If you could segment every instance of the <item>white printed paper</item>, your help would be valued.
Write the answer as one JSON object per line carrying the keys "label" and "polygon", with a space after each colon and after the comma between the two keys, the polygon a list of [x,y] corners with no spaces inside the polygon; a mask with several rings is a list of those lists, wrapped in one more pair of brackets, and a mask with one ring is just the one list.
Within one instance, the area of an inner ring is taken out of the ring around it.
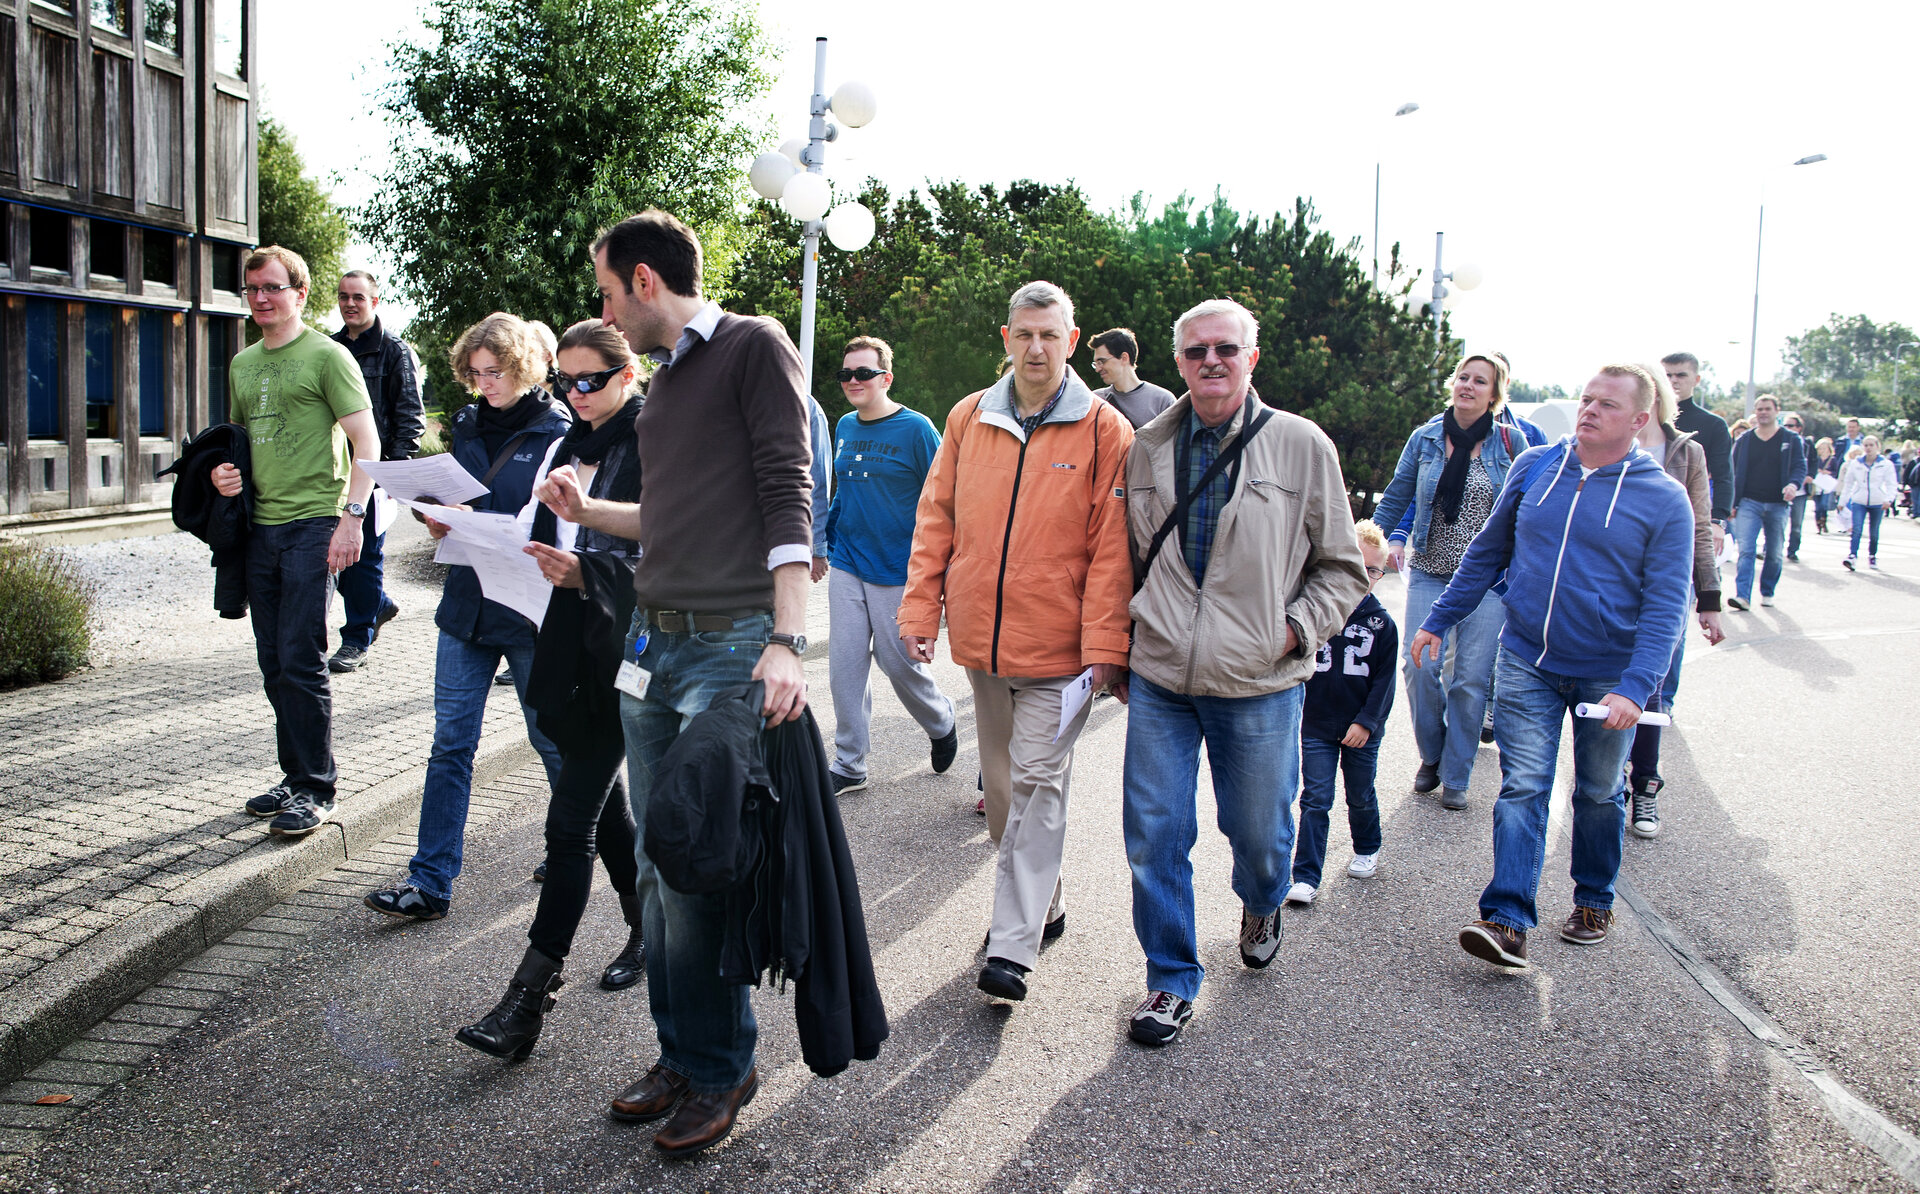
{"label": "white printed paper", "polygon": [[429,498],[440,504],[459,505],[491,491],[463,468],[450,453],[442,453],[412,460],[381,462],[358,460],[354,463],[381,488],[402,501],[415,502]]}
{"label": "white printed paper", "polygon": [[1067,731],[1074,719],[1090,698],[1093,690],[1093,668],[1087,668],[1061,692],[1061,709],[1058,729],[1052,741],[1057,742]]}
{"label": "white printed paper", "polygon": [[398,503],[382,490],[376,489],[373,494],[373,534],[379,536],[388,533],[399,509]]}
{"label": "white printed paper", "polygon": [[527,542],[525,529],[513,515],[472,511],[403,500],[403,504],[450,528],[435,553],[436,562],[472,567],[487,599],[519,612],[538,626],[543,620],[553,589],[535,559],[523,550]]}

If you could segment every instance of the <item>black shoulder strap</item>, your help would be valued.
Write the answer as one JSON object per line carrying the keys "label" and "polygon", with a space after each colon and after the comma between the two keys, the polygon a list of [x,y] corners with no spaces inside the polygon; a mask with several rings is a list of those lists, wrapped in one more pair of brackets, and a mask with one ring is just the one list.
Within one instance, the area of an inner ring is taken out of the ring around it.
{"label": "black shoulder strap", "polygon": [[485,473],[479,480],[483,486],[489,486],[492,480],[511,458],[521,443],[535,432],[536,428],[530,427],[514,434],[506,442]]}
{"label": "black shoulder strap", "polygon": [[1168,537],[1176,527],[1184,523],[1194,494],[1205,490],[1219,474],[1235,462],[1248,444],[1272,416],[1272,410],[1263,405],[1242,432],[1219,454],[1190,491],[1180,492],[1175,506],[1153,537],[1139,572],[1139,578],[1143,582]]}

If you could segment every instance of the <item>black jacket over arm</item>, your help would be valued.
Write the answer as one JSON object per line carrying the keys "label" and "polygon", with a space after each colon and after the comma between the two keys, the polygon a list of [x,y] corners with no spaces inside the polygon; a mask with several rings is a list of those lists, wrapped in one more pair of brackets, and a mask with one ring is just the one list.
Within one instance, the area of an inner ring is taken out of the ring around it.
{"label": "black jacket over arm", "polygon": [[[215,577],[214,605],[221,618],[236,619],[247,616],[246,548],[251,526],[253,492],[250,477],[250,437],[245,428],[229,423],[212,426],[184,441],[177,459],[155,476],[176,476],[171,498],[172,519],[178,527],[210,545]],[[219,495],[210,478],[214,466],[232,463],[243,475],[243,488],[237,497]]]}

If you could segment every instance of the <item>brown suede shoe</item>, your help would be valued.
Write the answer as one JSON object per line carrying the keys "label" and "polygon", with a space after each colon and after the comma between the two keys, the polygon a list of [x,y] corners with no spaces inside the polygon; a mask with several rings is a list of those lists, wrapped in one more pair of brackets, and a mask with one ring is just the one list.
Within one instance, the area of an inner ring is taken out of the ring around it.
{"label": "brown suede shoe", "polygon": [[690,1080],[656,1062],[643,1077],[631,1085],[611,1102],[610,1116],[617,1121],[633,1123],[657,1120],[667,1115],[688,1089]]}
{"label": "brown suede shoe", "polygon": [[688,1095],[675,1114],[656,1134],[653,1144],[667,1155],[681,1155],[700,1151],[724,1139],[733,1129],[739,1112],[757,1093],[759,1079],[756,1066],[739,1087],[727,1092]]}
{"label": "brown suede shoe", "polygon": [[1597,944],[1605,940],[1614,918],[1612,911],[1576,906],[1561,930],[1562,939],[1571,943],[1586,945]]}

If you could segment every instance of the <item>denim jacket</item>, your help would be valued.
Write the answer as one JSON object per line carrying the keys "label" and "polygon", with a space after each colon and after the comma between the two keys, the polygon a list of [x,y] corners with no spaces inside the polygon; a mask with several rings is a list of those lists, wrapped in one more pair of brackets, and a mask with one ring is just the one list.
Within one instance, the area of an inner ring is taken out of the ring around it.
{"label": "denim jacket", "polygon": [[[1390,529],[1389,538],[1395,541],[1411,540],[1411,551],[1424,551],[1432,514],[1434,494],[1446,461],[1443,418],[1440,414],[1411,433],[1391,481],[1372,517],[1377,526]],[[1502,487],[1513,458],[1531,446],[1522,429],[1498,419],[1482,443],[1480,460],[1497,492]],[[1410,532],[1401,526],[1410,507],[1414,515]]]}

